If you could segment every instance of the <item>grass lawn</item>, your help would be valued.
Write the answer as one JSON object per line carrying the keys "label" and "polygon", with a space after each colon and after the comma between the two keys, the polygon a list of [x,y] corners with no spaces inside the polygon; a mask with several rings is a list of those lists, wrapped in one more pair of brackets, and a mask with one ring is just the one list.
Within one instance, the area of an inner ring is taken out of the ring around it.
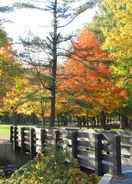
{"label": "grass lawn", "polygon": [[0,125],[0,139],[9,139],[10,135],[10,125],[9,125],[4,124]]}
{"label": "grass lawn", "polygon": [[[9,139],[10,137],[10,127],[11,125],[4,124],[0,124],[0,139]],[[22,125],[18,127],[24,127],[22,126],[27,127],[33,127],[30,125],[31,126],[26,125]]]}

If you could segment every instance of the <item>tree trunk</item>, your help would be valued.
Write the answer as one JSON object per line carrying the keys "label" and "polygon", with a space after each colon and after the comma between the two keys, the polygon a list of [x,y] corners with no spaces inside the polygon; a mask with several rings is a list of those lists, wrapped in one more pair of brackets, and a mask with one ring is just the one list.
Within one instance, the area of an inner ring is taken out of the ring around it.
{"label": "tree trunk", "polygon": [[104,128],[105,130],[106,126],[106,115],[104,111],[102,111],[100,116],[101,118],[100,117],[101,121],[101,125],[103,129]]}
{"label": "tree trunk", "polygon": [[124,129],[129,128],[129,122],[128,117],[127,117],[124,115],[122,115],[121,118],[121,128]]}
{"label": "tree trunk", "polygon": [[56,105],[56,94],[55,87],[53,90],[52,88],[51,97],[52,95],[51,100],[51,127],[54,127],[55,125],[55,119]]}
{"label": "tree trunk", "polygon": [[55,0],[54,3],[54,8],[53,17],[54,15],[53,19],[54,17],[53,33],[53,51],[52,49],[53,56],[51,72],[52,77],[51,92],[51,122],[50,126],[53,127],[55,126],[55,122],[56,110],[56,78],[57,62],[57,0]]}

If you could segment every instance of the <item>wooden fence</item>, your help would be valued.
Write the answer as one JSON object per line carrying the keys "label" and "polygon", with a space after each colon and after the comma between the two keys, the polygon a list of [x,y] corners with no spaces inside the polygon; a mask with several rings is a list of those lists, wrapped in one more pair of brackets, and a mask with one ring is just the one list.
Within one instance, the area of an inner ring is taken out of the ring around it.
{"label": "wooden fence", "polygon": [[68,151],[71,156],[77,159],[81,167],[95,171],[100,176],[104,174],[109,172],[115,175],[120,175],[121,173],[121,160],[120,135],[118,135],[110,133],[98,133],[87,131],[83,131],[76,129],[72,129],[68,128],[62,129],[61,128],[57,129],[53,129],[31,128],[26,128],[24,127],[18,130],[18,128],[16,127],[11,127],[11,136],[10,140],[13,146],[14,145],[15,145],[14,150],[17,151],[17,150],[21,151],[30,156],[30,158],[34,158],[39,150],[43,151],[48,144],[52,144],[63,148]]}
{"label": "wooden fence", "polygon": [[118,130],[118,134],[121,136],[121,156],[122,164],[129,166],[127,167],[132,166],[132,132],[127,130],[123,131],[124,130],[120,130],[119,132]]}

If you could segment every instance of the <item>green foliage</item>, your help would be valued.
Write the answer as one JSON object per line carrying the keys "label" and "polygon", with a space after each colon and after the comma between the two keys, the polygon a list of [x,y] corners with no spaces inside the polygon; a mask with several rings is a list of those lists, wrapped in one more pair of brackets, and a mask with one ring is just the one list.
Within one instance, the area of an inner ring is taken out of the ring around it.
{"label": "green foliage", "polygon": [[36,159],[37,160],[31,161],[25,165],[14,173],[10,178],[5,180],[1,180],[0,184],[49,184],[96,184],[98,180],[98,178],[92,175],[90,176],[81,171],[76,161],[74,160],[67,161],[67,158],[64,152],[60,149],[56,149],[50,148],[44,154],[39,153]]}
{"label": "green foliage", "polygon": [[1,47],[5,46],[8,42],[8,39],[6,34],[1,28],[0,30],[0,47]]}

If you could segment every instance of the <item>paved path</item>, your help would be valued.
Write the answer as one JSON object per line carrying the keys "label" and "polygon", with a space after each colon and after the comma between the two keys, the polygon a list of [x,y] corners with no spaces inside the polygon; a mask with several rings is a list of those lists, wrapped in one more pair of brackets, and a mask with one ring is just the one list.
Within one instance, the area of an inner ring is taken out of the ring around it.
{"label": "paved path", "polygon": [[113,178],[110,184],[132,184],[132,166],[124,166],[123,169],[123,176],[117,178],[115,177]]}
{"label": "paved path", "polygon": [[7,139],[0,139],[0,144],[9,143],[9,140]]}
{"label": "paved path", "polygon": [[123,172],[122,176],[118,177],[117,176],[113,177],[112,176],[111,174],[105,174],[102,178],[98,184],[132,184],[132,166],[127,166],[129,165],[123,167]]}
{"label": "paved path", "polygon": [[112,184],[132,184],[132,172],[128,173],[125,173],[124,176],[116,178],[113,178],[111,182],[109,183]]}
{"label": "paved path", "polygon": [[23,154],[22,152],[18,150],[17,152],[14,152],[12,145],[8,140],[0,140],[0,162],[4,161],[8,161],[9,163],[17,165],[18,167],[26,163],[30,159],[28,155]]}

